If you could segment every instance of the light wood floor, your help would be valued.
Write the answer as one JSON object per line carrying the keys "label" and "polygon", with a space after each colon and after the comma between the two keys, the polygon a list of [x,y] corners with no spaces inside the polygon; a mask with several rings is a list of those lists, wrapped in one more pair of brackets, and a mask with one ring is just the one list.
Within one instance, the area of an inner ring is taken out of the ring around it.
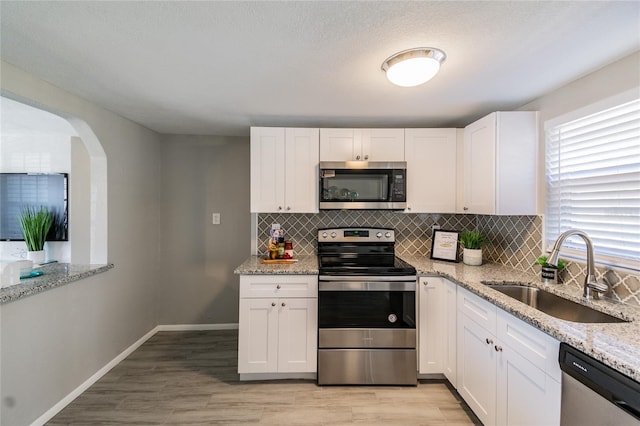
{"label": "light wood floor", "polygon": [[263,424],[274,425],[469,425],[480,424],[462,401],[442,382],[424,382],[415,387],[361,386],[339,387],[331,386],[319,387],[312,381],[240,382],[237,372],[237,331],[159,332],[64,409],[48,423],[49,425],[144,424],[207,425]]}

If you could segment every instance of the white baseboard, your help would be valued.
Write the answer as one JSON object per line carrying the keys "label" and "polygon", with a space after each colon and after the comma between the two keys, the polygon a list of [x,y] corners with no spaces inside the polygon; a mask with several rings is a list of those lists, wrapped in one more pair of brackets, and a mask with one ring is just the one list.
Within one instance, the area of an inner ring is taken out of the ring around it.
{"label": "white baseboard", "polygon": [[159,325],[155,327],[118,355],[86,380],[79,386],[62,399],[33,422],[32,421],[31,426],[41,426],[45,424],[75,399],[79,396],[123,360],[159,331],[184,331],[207,330],[219,330],[238,329],[238,323],[232,324],[190,324],[168,325]]}
{"label": "white baseboard", "polygon": [[238,323],[231,323],[229,324],[187,324],[165,325],[160,325],[157,327],[157,331],[189,331],[212,330],[227,330],[238,329]]}

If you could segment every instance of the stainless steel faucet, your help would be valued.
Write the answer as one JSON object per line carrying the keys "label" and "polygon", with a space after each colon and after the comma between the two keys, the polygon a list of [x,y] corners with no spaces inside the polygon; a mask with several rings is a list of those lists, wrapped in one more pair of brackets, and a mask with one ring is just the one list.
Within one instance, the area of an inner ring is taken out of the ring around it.
{"label": "stainless steel faucet", "polygon": [[598,299],[600,295],[609,291],[609,287],[606,283],[601,283],[596,280],[596,274],[594,260],[593,244],[585,232],[575,229],[571,229],[561,234],[556,241],[552,250],[547,259],[546,263],[557,267],[558,258],[560,249],[564,241],[571,236],[578,236],[582,238],[586,244],[587,260],[587,271],[584,282],[584,289],[583,296],[587,299]]}

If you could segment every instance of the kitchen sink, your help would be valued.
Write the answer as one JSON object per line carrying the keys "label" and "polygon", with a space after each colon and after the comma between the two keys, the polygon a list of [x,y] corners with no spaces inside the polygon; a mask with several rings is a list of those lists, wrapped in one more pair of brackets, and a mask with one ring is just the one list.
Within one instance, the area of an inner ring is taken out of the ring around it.
{"label": "kitchen sink", "polygon": [[629,322],[580,304],[563,298],[539,288],[523,285],[486,284],[487,286],[549,315],[563,320],[582,323],[612,323]]}

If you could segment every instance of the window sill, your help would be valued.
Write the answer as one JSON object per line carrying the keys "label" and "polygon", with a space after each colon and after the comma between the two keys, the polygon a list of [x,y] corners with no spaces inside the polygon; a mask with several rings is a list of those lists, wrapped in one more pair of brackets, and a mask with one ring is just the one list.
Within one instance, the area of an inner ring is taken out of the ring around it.
{"label": "window sill", "polygon": [[114,264],[100,265],[82,265],[63,263],[54,263],[40,268],[45,274],[33,278],[21,279],[19,284],[14,285],[0,289],[0,305],[12,302],[36,294],[101,273],[113,268]]}

